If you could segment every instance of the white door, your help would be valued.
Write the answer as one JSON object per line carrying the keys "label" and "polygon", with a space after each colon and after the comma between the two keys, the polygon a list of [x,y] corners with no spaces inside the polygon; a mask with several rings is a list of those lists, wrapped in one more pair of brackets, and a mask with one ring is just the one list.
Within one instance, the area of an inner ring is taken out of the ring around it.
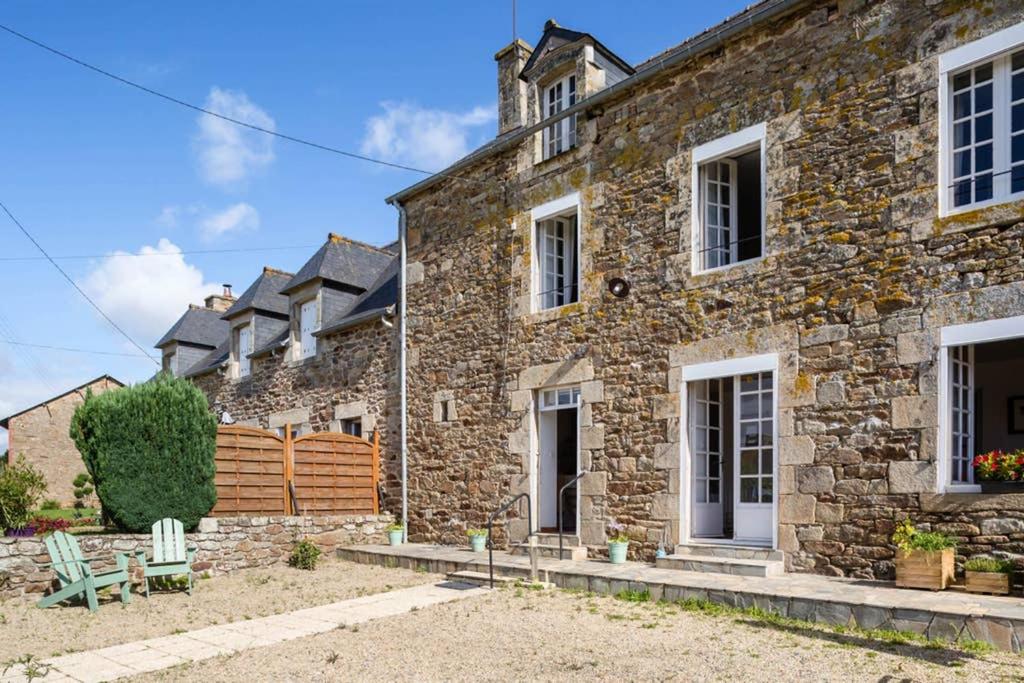
{"label": "white door", "polygon": [[249,356],[253,351],[253,344],[252,325],[251,323],[244,326],[239,329],[238,348],[239,375],[243,377],[248,376],[251,371],[251,360]]}
{"label": "white door", "polygon": [[692,464],[694,500],[693,520],[693,535],[700,537],[721,537],[723,533],[723,515],[721,469],[722,459],[722,379],[700,380],[692,384],[690,413],[691,417],[690,444]]}
{"label": "white door", "polygon": [[974,473],[972,463],[975,452],[974,435],[974,345],[951,347],[949,367],[951,375],[950,389],[951,401],[951,476],[950,481],[954,484],[972,484]]}
{"label": "white door", "polygon": [[772,536],[774,489],[774,396],[772,371],[739,375],[734,378],[734,438],[735,450],[738,455],[738,467],[734,467],[734,540],[761,544],[771,544]]}
{"label": "white door", "polygon": [[540,447],[538,467],[539,479],[537,486],[538,527],[542,529],[549,529],[558,526],[558,518],[555,512],[555,498],[558,494],[558,413],[553,410],[540,411]]}
{"label": "white door", "polygon": [[312,334],[318,329],[317,300],[313,299],[301,305],[300,314],[300,340],[301,358],[307,358],[315,355],[316,351],[316,339]]}

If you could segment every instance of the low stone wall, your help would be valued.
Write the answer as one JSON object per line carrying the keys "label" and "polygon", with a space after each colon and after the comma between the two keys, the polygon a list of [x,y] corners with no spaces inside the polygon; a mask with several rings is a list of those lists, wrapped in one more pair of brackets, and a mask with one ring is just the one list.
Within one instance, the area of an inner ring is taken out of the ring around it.
{"label": "low stone wall", "polygon": [[[312,539],[325,553],[332,553],[340,546],[385,542],[386,534],[384,530],[394,519],[389,515],[300,517],[296,516],[217,518],[203,518],[195,533],[186,533],[187,543],[198,548],[194,571],[217,573],[246,568],[272,565],[286,560],[295,542],[304,538]],[[2,537],[0,541],[0,598],[27,596],[35,598],[49,587],[54,578],[52,570],[43,566],[50,561],[42,537],[22,538]],[[131,567],[138,572],[133,553],[140,548],[151,554],[151,537],[147,534],[100,533],[77,535],[84,557],[102,560],[92,565],[98,572],[112,565],[114,554],[120,552],[132,553]]]}

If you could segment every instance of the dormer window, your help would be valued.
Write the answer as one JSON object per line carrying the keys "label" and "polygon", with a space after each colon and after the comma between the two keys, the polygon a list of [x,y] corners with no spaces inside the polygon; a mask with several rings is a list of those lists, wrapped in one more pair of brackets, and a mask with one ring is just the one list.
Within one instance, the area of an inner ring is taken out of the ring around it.
{"label": "dormer window", "polygon": [[317,339],[314,334],[319,328],[319,312],[316,298],[315,298],[301,304],[299,308],[299,358],[304,359],[315,356]]}
{"label": "dormer window", "polygon": [[[544,128],[543,137],[544,159],[553,157],[576,146],[576,115],[559,120]],[[576,75],[570,75],[543,89],[542,114],[545,119],[558,114],[576,103]]]}
{"label": "dormer window", "polygon": [[169,373],[173,376],[177,377],[178,373],[177,352],[171,352],[164,355],[162,359],[162,370]]}
{"label": "dormer window", "polygon": [[236,349],[238,364],[238,377],[248,377],[251,373],[251,360],[249,356],[254,351],[253,340],[253,325],[250,323],[238,328],[237,332]]}

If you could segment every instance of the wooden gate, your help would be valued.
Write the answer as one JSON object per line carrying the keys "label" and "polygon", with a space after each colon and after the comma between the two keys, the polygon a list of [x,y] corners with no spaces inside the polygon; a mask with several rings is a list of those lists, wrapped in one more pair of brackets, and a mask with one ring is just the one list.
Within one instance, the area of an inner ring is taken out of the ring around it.
{"label": "wooden gate", "polygon": [[350,435],[332,432],[312,434],[292,439],[290,425],[286,426],[284,438],[263,429],[231,425],[218,427],[215,481],[218,499],[211,514],[223,516],[302,514],[312,515],[377,514],[379,510],[377,485],[379,480],[379,437],[375,430],[372,442]]}

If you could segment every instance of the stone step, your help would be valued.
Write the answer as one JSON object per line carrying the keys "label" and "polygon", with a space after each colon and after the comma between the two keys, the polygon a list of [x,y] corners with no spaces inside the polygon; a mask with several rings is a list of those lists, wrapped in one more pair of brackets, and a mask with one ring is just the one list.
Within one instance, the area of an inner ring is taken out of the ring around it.
{"label": "stone step", "polygon": [[656,567],[661,568],[695,572],[712,573],[758,577],[780,576],[785,573],[784,563],[780,560],[746,559],[716,556],[704,556],[690,553],[669,555],[663,558],[657,558],[655,562]]}
{"label": "stone step", "polygon": [[[490,586],[490,573],[465,570],[447,573],[447,578],[451,581],[484,586]],[[528,578],[508,576],[503,576],[496,573],[494,577],[494,582],[495,586],[509,585],[514,586],[518,585],[541,588],[545,589],[554,587],[554,584],[543,582],[530,583]]]}
{"label": "stone step", "polygon": [[737,559],[751,559],[780,561],[784,560],[784,552],[765,547],[702,543],[678,544],[675,549],[675,555],[696,555],[708,557],[721,557]]}
{"label": "stone step", "polygon": [[[566,542],[563,546],[561,559],[576,561],[587,560],[587,548],[579,545],[571,546]],[[559,547],[556,540],[554,544],[537,544],[536,548],[538,557],[559,559]],[[518,543],[510,546],[508,551],[510,555],[529,556],[529,543]]]}
{"label": "stone step", "polygon": [[[559,537],[557,533],[543,532],[539,532],[533,535],[537,538],[538,543],[544,545],[552,545],[557,546],[559,541]],[[563,543],[565,547],[574,546],[583,546],[578,535],[566,532],[563,536]]]}

